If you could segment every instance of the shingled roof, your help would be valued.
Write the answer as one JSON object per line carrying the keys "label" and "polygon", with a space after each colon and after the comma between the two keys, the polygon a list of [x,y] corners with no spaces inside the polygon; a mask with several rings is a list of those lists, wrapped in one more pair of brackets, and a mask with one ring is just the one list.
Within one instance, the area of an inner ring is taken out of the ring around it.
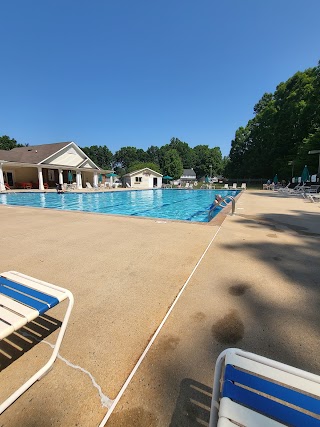
{"label": "shingled roof", "polygon": [[67,142],[62,142],[56,143],[31,146],[14,148],[11,150],[0,150],[0,160],[22,163],[37,164],[41,162],[63,148],[71,143],[71,141]]}

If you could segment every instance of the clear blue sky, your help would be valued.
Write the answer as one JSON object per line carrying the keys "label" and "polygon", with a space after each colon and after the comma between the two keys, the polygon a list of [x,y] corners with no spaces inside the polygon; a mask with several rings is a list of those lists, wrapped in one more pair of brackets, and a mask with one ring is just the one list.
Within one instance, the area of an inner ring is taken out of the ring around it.
{"label": "clear blue sky", "polygon": [[0,50],[1,54],[0,77],[0,135],[9,135],[20,143],[39,144],[73,140],[80,146],[105,145],[113,152],[128,145],[146,149],[151,145],[163,146],[174,136],[186,142],[192,147],[199,144],[221,147],[223,155],[228,155],[231,141],[237,128],[252,118],[253,106],[265,92],[274,92],[278,83],[286,80],[297,71],[316,66],[320,58],[320,0],[134,0],[7,0],[0,3]]}

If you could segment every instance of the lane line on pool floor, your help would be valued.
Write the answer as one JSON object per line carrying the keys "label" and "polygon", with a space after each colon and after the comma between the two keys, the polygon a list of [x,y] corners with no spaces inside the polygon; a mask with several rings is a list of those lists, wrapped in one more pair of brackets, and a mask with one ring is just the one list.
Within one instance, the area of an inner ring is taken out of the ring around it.
{"label": "lane line on pool floor", "polygon": [[162,321],[153,335],[149,342],[149,343],[141,355],[116,397],[113,401],[108,411],[103,419],[99,425],[99,427],[104,427],[118,403],[122,396],[126,390],[139,367],[146,356],[156,338],[157,337],[172,311],[195,272],[199,266],[202,260],[221,229],[220,225],[218,229],[212,238],[186,281],[175,298]]}

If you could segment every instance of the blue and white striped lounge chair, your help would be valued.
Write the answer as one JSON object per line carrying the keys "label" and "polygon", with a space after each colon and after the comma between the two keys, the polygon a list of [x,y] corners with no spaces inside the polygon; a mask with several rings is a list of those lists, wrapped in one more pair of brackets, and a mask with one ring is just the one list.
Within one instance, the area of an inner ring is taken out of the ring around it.
{"label": "blue and white striped lounge chair", "polygon": [[36,319],[47,311],[61,302],[68,299],[69,303],[60,329],[58,337],[51,356],[46,364],[41,368],[9,397],[0,405],[0,414],[4,411],[34,383],[46,374],[53,364],[57,356],[70,316],[74,301],[72,293],[68,290],[14,271],[0,273],[0,340],[4,339],[28,323]]}
{"label": "blue and white striped lounge chair", "polygon": [[250,353],[237,349],[228,349],[221,353],[217,360],[214,377],[213,391],[209,427],[229,427],[233,426],[258,427],[278,427],[282,426],[301,427],[320,427],[320,376]]}

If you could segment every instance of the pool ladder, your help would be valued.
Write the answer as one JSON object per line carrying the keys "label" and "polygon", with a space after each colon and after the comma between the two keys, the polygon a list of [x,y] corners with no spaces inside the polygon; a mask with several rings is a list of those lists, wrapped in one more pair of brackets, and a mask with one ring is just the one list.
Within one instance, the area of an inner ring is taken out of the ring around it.
{"label": "pool ladder", "polygon": [[208,216],[209,222],[211,218],[212,220],[212,213],[217,206],[219,206],[223,208],[227,206],[230,201],[232,202],[232,207],[231,214],[232,216],[235,212],[235,200],[233,196],[227,195],[225,198],[215,205],[209,210]]}

